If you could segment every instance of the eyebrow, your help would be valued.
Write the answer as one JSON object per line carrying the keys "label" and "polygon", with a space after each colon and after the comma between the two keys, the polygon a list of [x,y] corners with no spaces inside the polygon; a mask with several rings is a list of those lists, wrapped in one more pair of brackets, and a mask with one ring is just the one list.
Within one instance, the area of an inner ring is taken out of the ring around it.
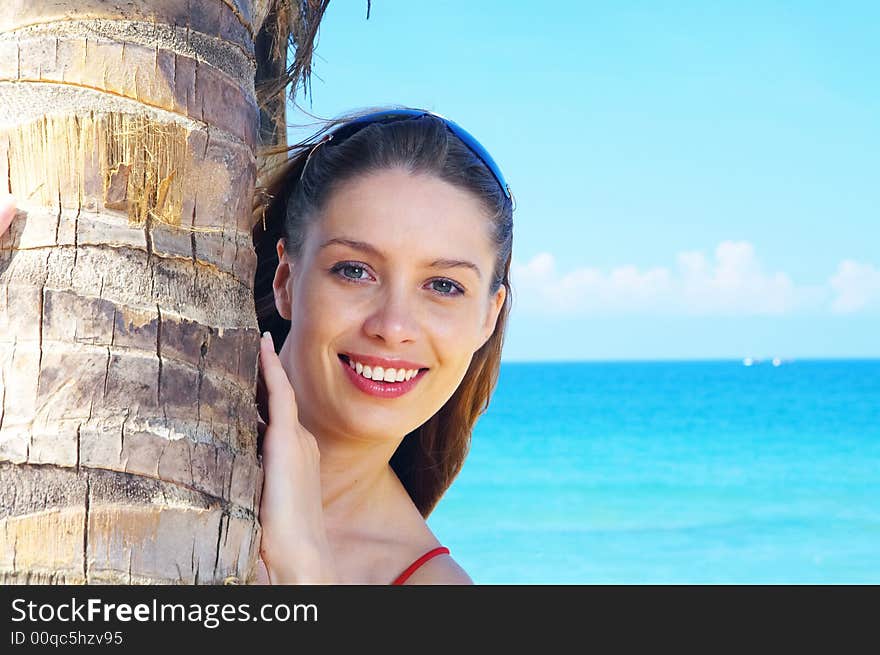
{"label": "eyebrow", "polygon": [[[340,237],[328,239],[320,245],[319,250],[332,245],[342,245],[357,250],[371,254],[380,258],[385,259],[385,255],[378,249],[374,246],[368,243],[356,240]],[[483,278],[481,272],[478,266],[471,262],[464,260],[441,258],[428,263],[428,267],[445,269],[461,267],[468,268],[474,271],[479,278]]]}

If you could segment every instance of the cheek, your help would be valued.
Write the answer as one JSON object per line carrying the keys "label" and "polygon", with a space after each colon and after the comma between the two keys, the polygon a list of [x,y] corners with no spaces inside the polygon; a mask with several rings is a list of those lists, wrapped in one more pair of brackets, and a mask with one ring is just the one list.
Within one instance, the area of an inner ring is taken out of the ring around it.
{"label": "cheek", "polygon": [[292,301],[290,336],[292,357],[296,374],[307,375],[309,379],[316,380],[323,374],[322,369],[326,367],[326,356],[328,345],[339,333],[344,322],[343,316],[347,310],[326,288],[322,288],[314,275],[307,275],[295,284]]}
{"label": "cheek", "polygon": [[465,374],[474,353],[480,345],[482,317],[480,304],[468,302],[454,308],[433,309],[427,320],[427,329],[441,365],[445,367],[450,375],[458,380]]}
{"label": "cheek", "polygon": [[341,284],[317,263],[307,260],[301,270],[301,277],[295,281],[293,288],[292,321],[296,321],[297,316],[301,317],[299,329],[312,338],[326,338],[331,335],[343,332],[363,314],[362,301],[353,289]]}
{"label": "cheek", "polygon": [[429,318],[430,330],[439,343],[443,344],[443,350],[462,358],[469,359],[479,345],[484,319],[484,304],[469,298],[467,301],[451,307],[438,307],[434,309]]}
{"label": "cheek", "polygon": [[300,328],[308,338],[326,339],[340,333],[356,322],[362,312],[354,302],[335,285],[311,278],[304,280],[294,299],[293,317],[300,316]]}

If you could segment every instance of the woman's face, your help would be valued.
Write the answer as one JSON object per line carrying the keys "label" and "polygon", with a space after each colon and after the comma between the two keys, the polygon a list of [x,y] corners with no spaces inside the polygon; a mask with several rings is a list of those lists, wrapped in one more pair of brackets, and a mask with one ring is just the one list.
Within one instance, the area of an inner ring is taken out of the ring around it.
{"label": "woman's face", "polygon": [[473,355],[491,335],[505,296],[505,288],[489,294],[495,259],[487,213],[474,194],[432,176],[392,168],[353,178],[331,194],[323,211],[310,226],[299,258],[290,262],[279,245],[280,262],[275,279],[276,303],[282,316],[291,320],[291,329],[281,355],[295,391],[301,423],[314,432],[328,431],[368,439],[400,438],[429,419],[449,399],[465,375]]}

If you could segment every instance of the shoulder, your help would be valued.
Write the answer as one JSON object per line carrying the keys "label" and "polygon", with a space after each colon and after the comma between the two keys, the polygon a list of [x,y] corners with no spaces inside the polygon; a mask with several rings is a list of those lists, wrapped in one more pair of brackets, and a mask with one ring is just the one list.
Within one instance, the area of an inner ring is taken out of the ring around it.
{"label": "shoulder", "polygon": [[[424,555],[441,546],[441,543],[433,533],[397,476],[392,472],[396,491],[395,502],[383,505],[388,512],[381,522],[381,533],[387,537],[388,526],[395,526],[396,530],[393,563],[389,568],[396,571],[395,576],[400,575],[402,563],[416,563]],[[473,581],[465,571],[449,554],[444,553],[433,556],[417,567],[402,584],[406,585],[474,585]],[[385,552],[389,549],[385,544]]]}
{"label": "shoulder", "polygon": [[417,569],[404,584],[409,585],[474,585],[473,581],[464,569],[448,554],[443,554],[432,558]]}

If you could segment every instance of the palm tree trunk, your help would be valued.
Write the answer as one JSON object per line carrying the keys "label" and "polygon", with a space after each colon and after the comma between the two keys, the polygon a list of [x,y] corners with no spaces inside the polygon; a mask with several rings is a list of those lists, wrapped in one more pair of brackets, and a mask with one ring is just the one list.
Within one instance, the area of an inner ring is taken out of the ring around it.
{"label": "palm tree trunk", "polygon": [[255,87],[255,38],[270,8],[268,0],[7,0],[0,12],[0,186],[17,196],[20,212],[0,244],[0,583],[219,583],[230,578],[243,581],[253,574],[259,542],[258,509],[262,475],[256,452],[256,411],[254,400],[259,339],[252,292],[255,257],[251,242],[252,202],[261,138],[284,139],[261,129]]}

